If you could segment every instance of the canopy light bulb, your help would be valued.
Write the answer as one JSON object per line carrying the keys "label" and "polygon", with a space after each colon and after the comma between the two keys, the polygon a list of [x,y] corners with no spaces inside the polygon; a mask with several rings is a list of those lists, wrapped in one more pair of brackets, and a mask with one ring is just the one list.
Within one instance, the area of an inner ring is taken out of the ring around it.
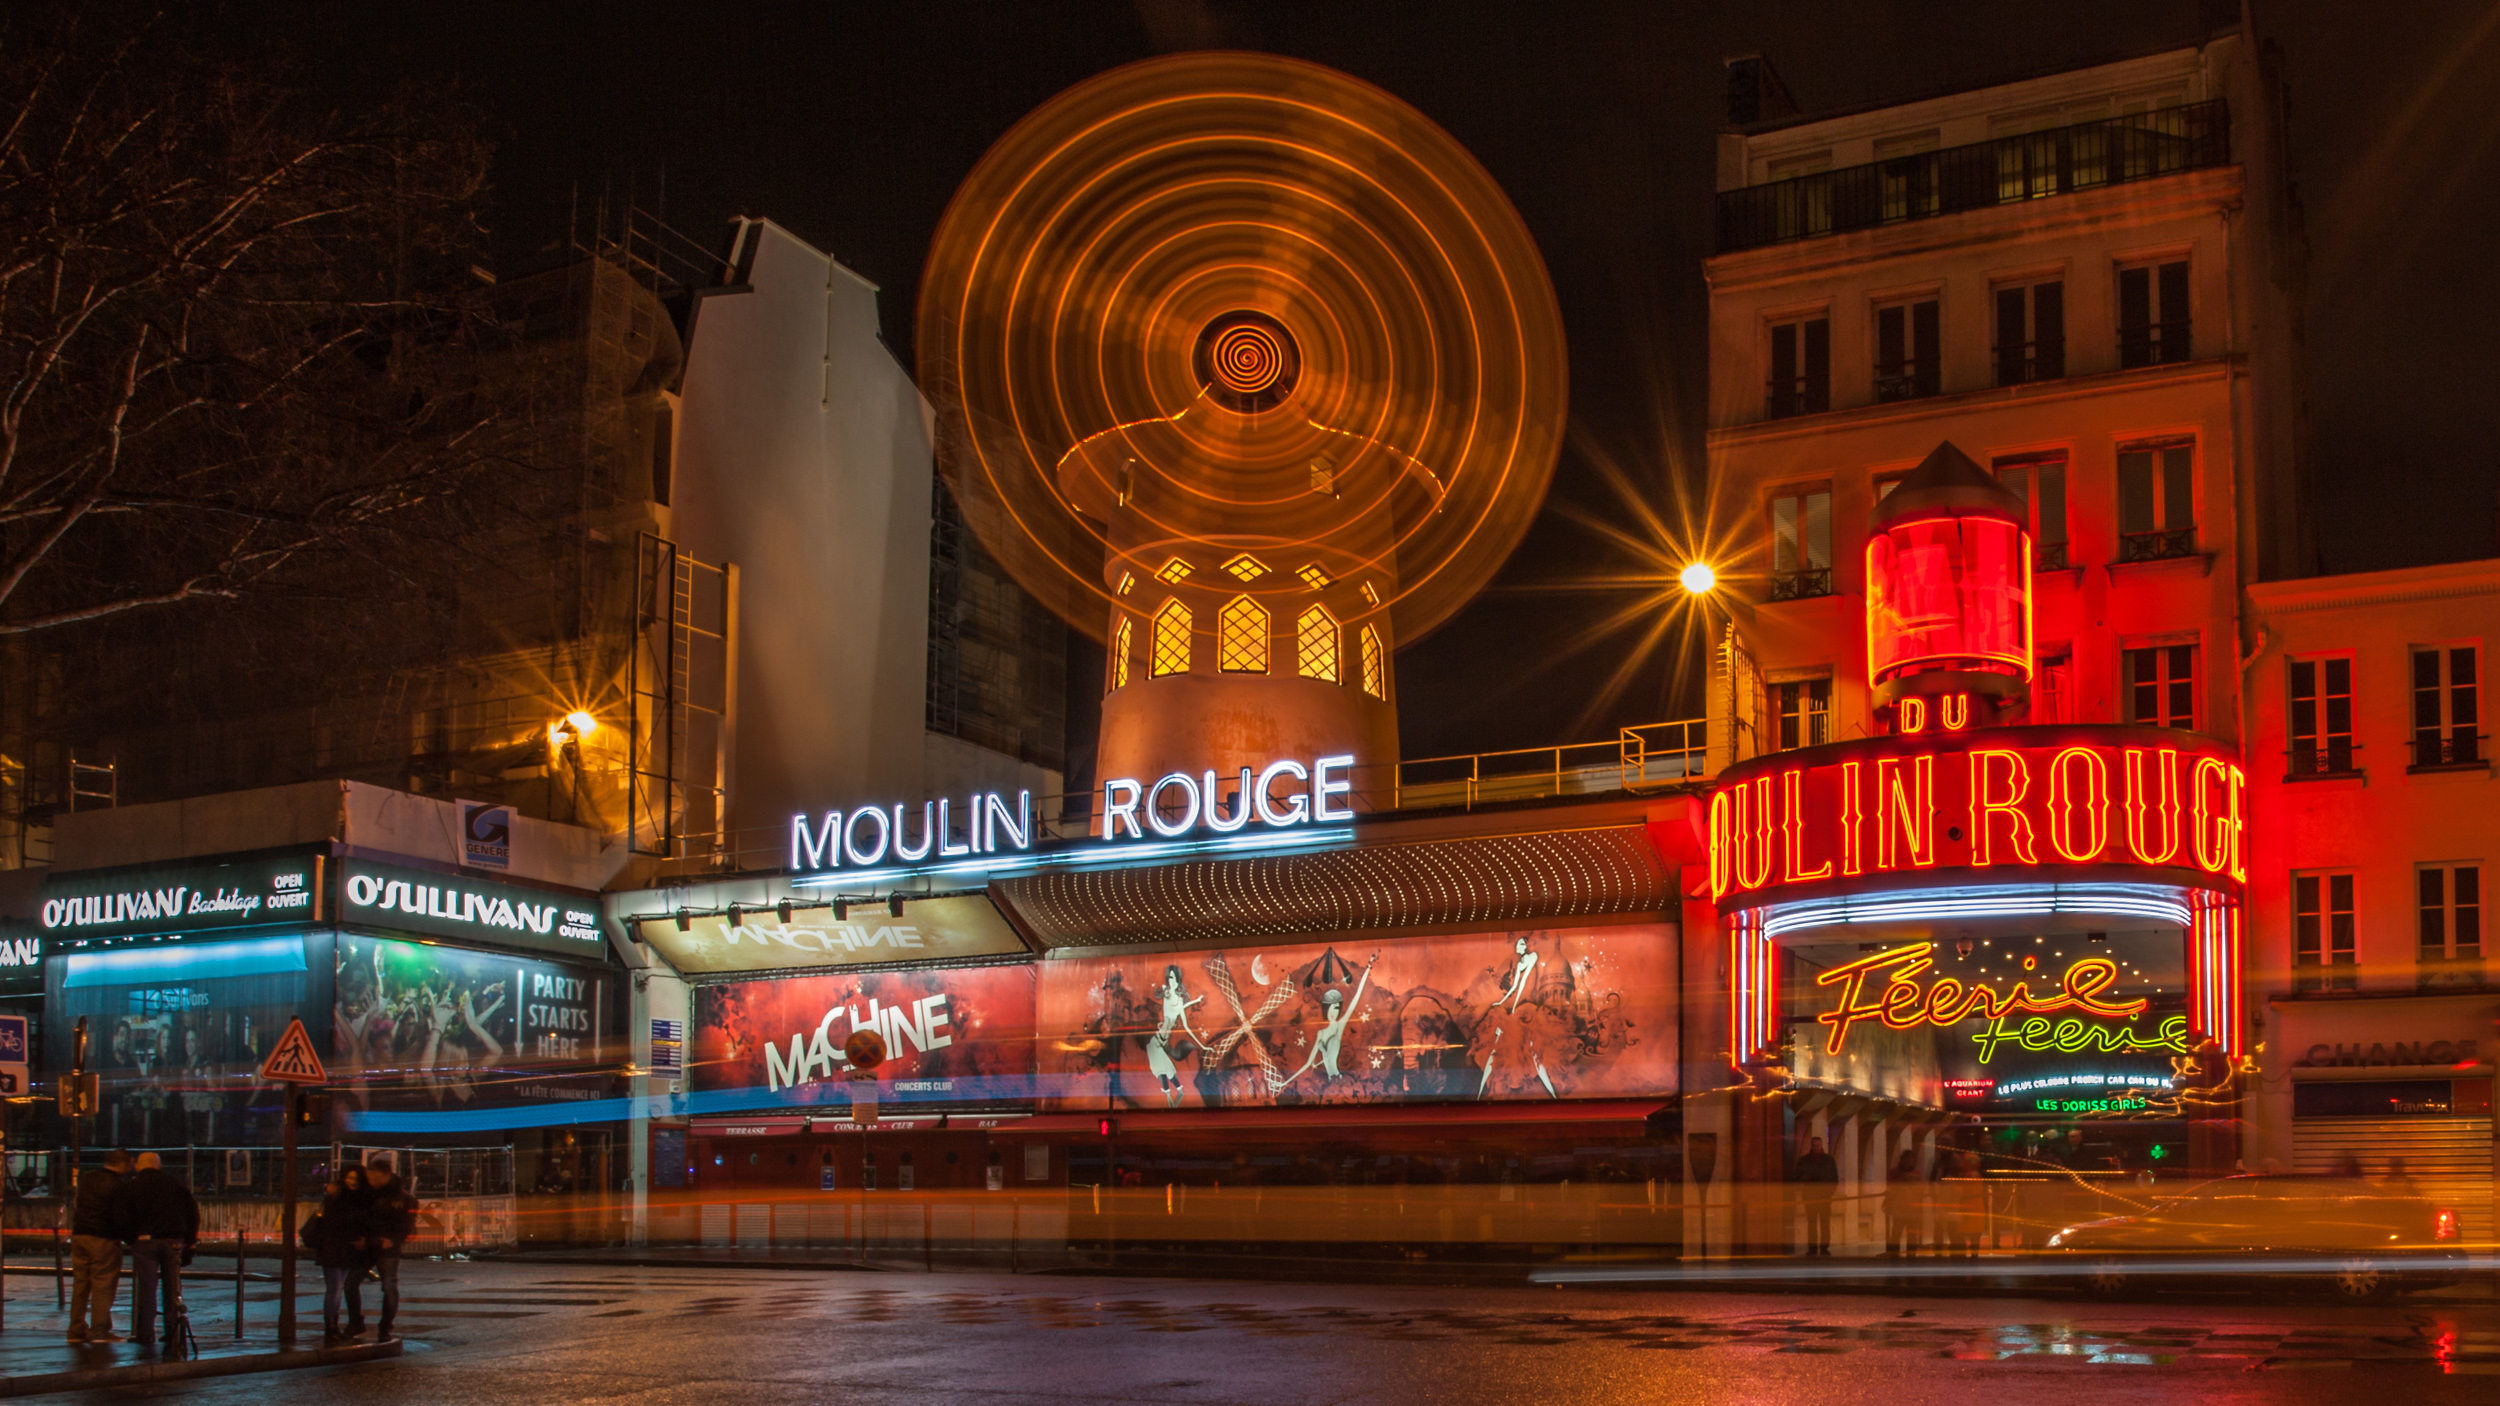
{"label": "canopy light bulb", "polygon": [[565,725],[577,737],[587,737],[596,732],[599,725],[591,714],[583,710],[576,710],[567,714],[564,720]]}
{"label": "canopy light bulb", "polygon": [[1705,562],[1695,561],[1685,566],[1679,574],[1680,584],[1687,593],[1696,596],[1705,595],[1714,590],[1717,584],[1717,578],[1714,569]]}

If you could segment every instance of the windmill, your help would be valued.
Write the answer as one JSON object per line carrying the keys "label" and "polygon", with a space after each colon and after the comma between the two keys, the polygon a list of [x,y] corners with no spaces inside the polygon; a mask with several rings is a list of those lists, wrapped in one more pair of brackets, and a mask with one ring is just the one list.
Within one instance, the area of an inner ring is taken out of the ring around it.
{"label": "windmill", "polygon": [[1560,316],[1536,246],[1495,182],[1446,132],[1393,96],[1338,71],[1269,55],[1205,51],[1150,60],[1101,75],[1042,105],[996,143],[960,188],[934,239],[919,309],[920,375],[941,417],[941,469],[968,523],[1024,588],[1109,651],[1097,774],[1148,777],[1212,767],[1219,777],[1281,757],[1351,754],[1360,767],[1397,758],[1393,652],[1442,624],[1486,583],[1526,530],[1548,486],[1563,426],[1566,371]]}

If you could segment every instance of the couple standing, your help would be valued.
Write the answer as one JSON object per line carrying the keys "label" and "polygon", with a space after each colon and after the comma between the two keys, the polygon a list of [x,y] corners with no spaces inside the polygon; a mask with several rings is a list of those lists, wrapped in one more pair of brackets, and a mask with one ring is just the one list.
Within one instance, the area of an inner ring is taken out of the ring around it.
{"label": "couple standing", "polygon": [[[365,1330],[361,1287],[368,1272],[378,1277],[383,1295],[376,1342],[389,1342],[400,1301],[398,1275],[404,1243],[414,1231],[419,1204],[382,1154],[376,1153],[365,1166],[348,1165],[327,1187],[321,1210],[306,1223],[300,1236],[325,1274],[324,1321],[326,1344],[359,1339]],[[343,1328],[340,1317],[343,1300],[348,1317]]]}
{"label": "couple standing", "polygon": [[200,1209],[188,1186],[163,1169],[160,1155],[151,1151],[137,1157],[135,1173],[129,1152],[117,1149],[106,1155],[103,1168],[78,1174],[72,1209],[71,1288],[67,1340],[76,1344],[123,1341],[113,1330],[111,1315],[125,1245],[134,1263],[132,1314],[135,1338],[143,1348],[155,1346],[159,1293],[165,1314],[166,1347],[171,1348],[180,1304],[180,1267],[189,1262],[200,1232]]}

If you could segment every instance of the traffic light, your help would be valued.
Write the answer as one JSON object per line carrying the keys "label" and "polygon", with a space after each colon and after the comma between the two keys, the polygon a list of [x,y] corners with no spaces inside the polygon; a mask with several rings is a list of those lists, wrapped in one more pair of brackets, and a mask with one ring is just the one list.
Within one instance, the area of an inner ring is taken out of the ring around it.
{"label": "traffic light", "polygon": [[294,1121],[298,1127],[310,1127],[325,1126],[329,1119],[329,1095],[322,1093],[304,1093],[297,1097],[294,1107]]}
{"label": "traffic light", "polygon": [[1109,1117],[1103,1117],[1098,1120],[1098,1136],[1109,1138],[1115,1134],[1117,1125],[1116,1119]]}
{"label": "traffic light", "polygon": [[56,1093],[60,1115],[66,1117],[91,1116],[98,1112],[100,1104],[100,1074],[92,1072],[63,1074],[56,1079]]}

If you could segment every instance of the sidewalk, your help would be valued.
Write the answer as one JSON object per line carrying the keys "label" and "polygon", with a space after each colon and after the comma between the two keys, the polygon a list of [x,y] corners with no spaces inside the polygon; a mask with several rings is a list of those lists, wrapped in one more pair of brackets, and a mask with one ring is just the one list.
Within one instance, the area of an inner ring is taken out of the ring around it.
{"label": "sidewalk", "polygon": [[[55,1284],[49,1270],[11,1265],[6,1281],[5,1324],[0,1326],[0,1398],[216,1376],[332,1365],[396,1357],[405,1349],[402,1341],[322,1347],[318,1277],[309,1289],[299,1280],[297,1340],[292,1350],[283,1349],[276,1339],[277,1299],[275,1284],[257,1281],[246,1286],[245,1335],[235,1336],[235,1303],[231,1278],[185,1278],[184,1293],[201,1355],[168,1361],[132,1342],[76,1344],[66,1341],[67,1313],[57,1306]],[[113,1314],[115,1330],[128,1335],[131,1276],[124,1273]]]}

